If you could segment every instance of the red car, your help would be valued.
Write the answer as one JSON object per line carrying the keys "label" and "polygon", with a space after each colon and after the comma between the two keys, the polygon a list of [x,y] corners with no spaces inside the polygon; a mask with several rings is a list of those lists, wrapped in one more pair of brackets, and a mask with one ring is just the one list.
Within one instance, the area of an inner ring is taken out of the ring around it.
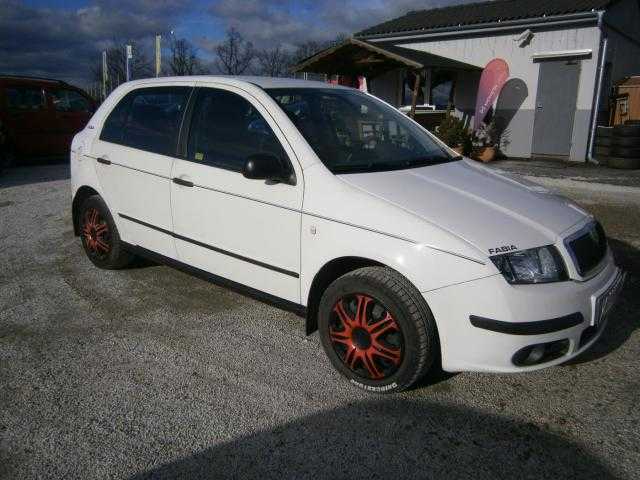
{"label": "red car", "polygon": [[95,102],[83,91],[62,81],[41,78],[0,75],[0,166],[14,164],[26,157],[50,157],[68,155],[73,136],[82,129],[91,117],[96,107]]}

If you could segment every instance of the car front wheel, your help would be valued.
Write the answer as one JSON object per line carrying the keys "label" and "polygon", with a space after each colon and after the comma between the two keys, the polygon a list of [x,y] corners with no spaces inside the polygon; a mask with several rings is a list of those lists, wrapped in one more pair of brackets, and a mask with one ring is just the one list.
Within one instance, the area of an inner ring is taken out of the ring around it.
{"label": "car front wheel", "polygon": [[404,277],[394,270],[383,267],[366,267],[349,273],[335,280],[324,293],[320,302],[318,323],[323,347],[334,367],[356,386],[369,391],[381,393],[399,392],[409,387],[428,372],[439,354],[436,325],[428,306],[416,288]]}

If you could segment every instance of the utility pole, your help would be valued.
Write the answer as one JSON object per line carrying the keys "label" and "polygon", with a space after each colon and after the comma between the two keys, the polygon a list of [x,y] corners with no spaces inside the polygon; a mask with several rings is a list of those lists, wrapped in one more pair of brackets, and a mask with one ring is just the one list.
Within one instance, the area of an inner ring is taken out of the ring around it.
{"label": "utility pole", "polygon": [[102,55],[102,91],[101,93],[103,101],[106,98],[107,94],[107,80],[108,76],[107,65],[107,52],[103,50]]}
{"label": "utility pole", "polygon": [[161,35],[157,34],[155,38],[155,76],[158,77],[160,76],[161,68]]}
{"label": "utility pole", "polygon": [[126,61],[126,80],[124,81],[129,81],[131,77],[130,66],[130,60],[133,58],[132,47],[131,45],[126,45],[126,53],[125,57]]}

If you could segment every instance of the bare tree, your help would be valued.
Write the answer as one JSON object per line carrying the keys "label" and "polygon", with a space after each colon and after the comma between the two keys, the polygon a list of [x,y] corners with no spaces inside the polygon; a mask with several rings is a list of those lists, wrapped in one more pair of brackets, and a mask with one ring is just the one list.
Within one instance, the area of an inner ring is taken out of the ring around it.
{"label": "bare tree", "polygon": [[173,75],[180,76],[199,74],[204,73],[204,69],[197,54],[197,50],[187,39],[171,39],[170,46],[171,57],[169,61],[169,67],[170,71]]}
{"label": "bare tree", "polygon": [[258,52],[257,53],[257,59],[260,66],[260,73],[263,75],[273,77],[283,76],[288,73],[288,69],[291,63],[291,56],[288,52],[284,51],[280,45],[272,49],[264,49]]}
{"label": "bare tree", "polygon": [[308,40],[304,42],[297,44],[294,52],[292,56],[293,63],[298,63],[305,59],[326,48],[326,43],[320,42],[313,40]]}
{"label": "bare tree", "polygon": [[[149,77],[152,73],[152,65],[144,49],[135,42],[115,41],[113,45],[106,50],[107,54],[107,74],[109,81],[113,88],[126,80],[126,66],[125,49],[127,44],[132,45],[133,53],[133,57],[130,62],[130,75],[132,79]],[[100,59],[96,66],[92,68],[92,74],[97,81],[102,81],[102,63]]]}
{"label": "bare tree", "polygon": [[245,40],[241,34],[234,28],[227,31],[225,40],[217,46],[215,50],[218,57],[216,64],[217,68],[223,73],[231,75],[241,75],[247,71],[255,59],[256,54],[252,43]]}
{"label": "bare tree", "polygon": [[297,44],[294,52],[292,58],[293,63],[298,63],[305,59],[310,57],[323,50],[339,44],[340,44],[350,37],[344,33],[339,33],[336,37],[330,40],[324,41],[308,40],[302,43]]}

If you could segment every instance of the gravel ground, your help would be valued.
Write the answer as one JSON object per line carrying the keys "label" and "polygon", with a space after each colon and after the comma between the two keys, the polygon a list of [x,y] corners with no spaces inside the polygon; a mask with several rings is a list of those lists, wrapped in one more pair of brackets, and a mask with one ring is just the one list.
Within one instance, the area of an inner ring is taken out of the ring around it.
{"label": "gravel ground", "polygon": [[71,228],[68,169],[63,165],[13,169],[0,179],[0,477],[4,479],[53,478],[475,478],[637,478],[640,467],[640,413],[638,408],[640,339],[640,189],[555,176],[533,175],[536,180],[573,198],[598,215],[610,235],[617,258],[632,275],[601,341],[581,358],[567,365],[525,375],[456,374],[432,378],[410,391],[396,396],[373,396],[353,388],[336,374],[323,354],[317,335],[305,338],[302,319],[162,266],[144,265],[118,272],[99,271],[86,259]]}
{"label": "gravel ground", "polygon": [[502,160],[491,163],[492,167],[534,177],[562,179],[571,179],[583,182],[602,183],[612,185],[636,187],[640,187],[640,170],[621,170],[598,166],[588,163],[569,162],[560,160]]}

